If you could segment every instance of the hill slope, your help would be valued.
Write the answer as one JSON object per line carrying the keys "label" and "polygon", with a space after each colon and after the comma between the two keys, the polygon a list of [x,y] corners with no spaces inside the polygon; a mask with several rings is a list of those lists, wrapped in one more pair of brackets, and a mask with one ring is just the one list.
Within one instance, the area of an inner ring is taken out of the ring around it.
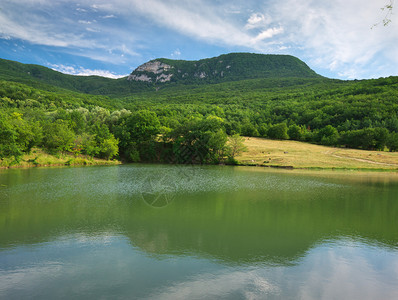
{"label": "hill slope", "polygon": [[213,58],[196,61],[171,60],[162,58],[145,63],[132,72],[127,78],[113,79],[96,76],[77,76],[64,74],[42,66],[29,64],[24,64],[8,60],[0,59],[0,80],[14,81],[30,85],[34,87],[52,91],[59,89],[64,89],[96,95],[125,96],[136,92],[156,90],[160,86],[215,83],[260,78],[284,78],[288,77],[309,78],[321,78],[302,61],[292,56],[282,55],[267,55],[243,53],[232,53]]}
{"label": "hill slope", "polygon": [[398,170],[398,152],[372,151],[339,148],[310,144],[297,141],[279,141],[253,137],[247,138],[246,136],[244,143],[248,151],[240,154],[236,159],[243,165],[252,165],[270,167],[274,167],[302,169],[312,168],[329,169],[345,169],[368,170]]}
{"label": "hill slope", "polygon": [[266,78],[284,78],[288,77],[311,78],[320,78],[321,76],[317,74],[312,70],[302,61],[295,57],[287,55],[272,55],[241,53],[231,53],[216,57],[194,61],[175,60],[165,59],[155,59],[140,66],[129,75],[128,80],[140,82],[159,83],[173,82],[186,84],[199,83],[217,83],[229,81],[235,81],[247,79]]}
{"label": "hill slope", "polygon": [[79,76],[64,74],[43,66],[31,64],[23,64],[18,62],[2,59],[0,59],[0,80],[5,80],[23,83],[34,87],[50,91],[57,91],[60,89],[68,90],[90,94],[95,94],[108,95],[119,94],[121,90],[123,95],[135,90],[139,90],[138,86],[129,84],[125,78],[119,79],[113,79],[97,76]]}

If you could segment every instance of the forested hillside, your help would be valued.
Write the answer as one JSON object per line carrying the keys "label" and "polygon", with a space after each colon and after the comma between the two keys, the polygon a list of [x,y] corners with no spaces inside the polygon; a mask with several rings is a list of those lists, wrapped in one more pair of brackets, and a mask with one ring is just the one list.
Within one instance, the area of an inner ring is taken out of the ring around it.
{"label": "forested hillside", "polygon": [[138,83],[132,83],[127,81],[126,78],[116,79],[107,78],[96,76],[77,76],[64,74],[42,66],[29,64],[24,64],[8,60],[0,59],[0,80],[4,80],[23,83],[36,88],[48,91],[59,91],[68,90],[82,93],[98,95],[111,95],[115,96],[126,95],[144,89],[148,89],[147,85]]}
{"label": "forested hillside", "polygon": [[237,81],[246,79],[295,77],[304,78],[319,78],[321,77],[312,70],[302,61],[295,57],[287,55],[270,55],[243,53],[231,53],[216,57],[197,61],[191,61],[164,59],[157,59],[144,64],[134,70],[128,78],[129,81],[133,81],[153,83],[159,86],[170,84],[201,84],[218,83],[230,81]]}
{"label": "forested hillside", "polygon": [[[120,97],[143,91],[152,91],[171,86],[179,85],[204,84],[259,78],[306,77],[320,77],[303,62],[295,57],[284,55],[265,55],[242,53],[233,53],[196,61],[190,61],[163,59],[158,59],[153,61],[167,64],[168,68],[152,72],[144,67],[152,62],[149,62],[135,69],[128,78],[113,79],[96,76],[76,76],[64,74],[42,66],[22,63],[0,59],[0,80],[4,80],[23,83],[44,90],[57,91],[65,89],[88,94],[107,95],[114,97]],[[143,80],[130,80],[134,74],[152,79],[151,81]],[[170,76],[170,80],[156,80],[156,77],[164,78]]]}
{"label": "forested hillside", "polygon": [[[80,77],[69,76],[72,87],[67,84],[52,86],[50,80],[54,77],[50,73],[45,81],[32,80],[25,72],[19,76],[19,69],[9,73],[0,72],[0,77],[7,80],[0,81],[0,160],[12,156],[17,161],[23,153],[29,152],[34,147],[40,147],[51,153],[70,152],[81,155],[109,158],[118,157],[128,161],[148,161],[205,163],[234,162],[235,152],[230,146],[239,142],[238,135],[266,137],[273,139],[289,139],[339,147],[393,151],[398,150],[398,77],[381,78],[375,80],[345,81],[328,79],[316,75],[288,77],[283,75],[283,66],[281,71],[272,77],[230,80],[218,83],[186,82],[171,81],[164,84],[141,83],[145,88],[134,90],[135,93],[104,96],[77,93],[74,82],[79,82]],[[120,82],[114,80],[102,78],[104,82]],[[45,68],[43,72],[52,71]]]}

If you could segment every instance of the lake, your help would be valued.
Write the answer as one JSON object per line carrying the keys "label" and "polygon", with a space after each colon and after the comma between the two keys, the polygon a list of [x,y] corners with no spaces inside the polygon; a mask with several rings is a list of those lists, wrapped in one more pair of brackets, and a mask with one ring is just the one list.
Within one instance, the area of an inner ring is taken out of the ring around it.
{"label": "lake", "polygon": [[0,299],[224,299],[398,299],[398,173],[320,172],[279,170],[251,167],[147,165],[133,165],[69,168],[40,168],[0,170]]}

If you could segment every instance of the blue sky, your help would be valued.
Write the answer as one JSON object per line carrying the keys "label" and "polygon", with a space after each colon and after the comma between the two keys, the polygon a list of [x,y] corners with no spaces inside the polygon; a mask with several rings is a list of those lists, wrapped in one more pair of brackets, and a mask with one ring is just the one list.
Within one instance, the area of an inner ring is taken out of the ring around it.
{"label": "blue sky", "polygon": [[190,60],[195,60],[232,52],[247,52],[271,54],[290,54],[300,58],[319,74],[332,78],[351,79],[374,78],[398,75],[398,18],[393,13],[391,22],[387,27],[381,24],[387,12],[381,10],[390,0],[286,0],[282,1],[272,0],[231,0],[227,1],[215,0],[27,0],[1,0],[0,5],[0,58],[43,65],[70,74],[88,75],[93,74],[111,77],[125,76],[145,61],[161,57]]}

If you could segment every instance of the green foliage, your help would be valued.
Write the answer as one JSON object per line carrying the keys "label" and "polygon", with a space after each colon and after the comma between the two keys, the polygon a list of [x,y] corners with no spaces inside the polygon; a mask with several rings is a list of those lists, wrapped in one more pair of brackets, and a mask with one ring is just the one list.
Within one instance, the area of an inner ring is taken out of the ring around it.
{"label": "green foliage", "polygon": [[389,136],[386,144],[390,151],[398,151],[398,133],[396,132],[394,132],[389,135],[391,136]]}
{"label": "green foliage", "polygon": [[329,146],[333,145],[337,145],[339,138],[340,137],[338,132],[337,129],[330,125],[328,125],[318,131],[317,137],[317,141],[324,145],[329,145]]}
{"label": "green foliage", "polygon": [[[397,151],[398,117],[398,77],[381,78],[376,80],[348,81],[333,80],[317,76],[298,60],[291,57],[231,54],[217,58],[194,62],[160,60],[174,66],[171,70],[178,80],[179,69],[188,73],[184,80],[154,85],[128,82],[124,79],[117,80],[92,78],[81,78],[60,74],[45,68],[0,60],[0,78],[9,81],[0,80],[0,158],[18,157],[39,145],[52,153],[73,152],[76,156],[83,155],[109,158],[118,157],[128,161],[156,161],[194,163],[210,163],[225,162],[228,157],[232,157],[227,146],[227,135],[261,136],[277,139],[290,139],[335,146],[343,146],[355,148]],[[110,93],[111,97],[82,94],[75,91],[83,91],[93,93]],[[193,75],[198,71],[214,75],[201,79]],[[220,76],[222,69],[224,76]]]}
{"label": "green foliage", "polygon": [[120,147],[124,157],[130,161],[138,161],[142,159],[147,160],[153,160],[155,157],[154,142],[155,138],[160,132],[161,127],[157,115],[153,112],[146,110],[141,110],[120,119],[117,125],[113,126],[113,132],[120,141]]}
{"label": "green foliage", "polygon": [[280,123],[275,125],[274,125],[269,128],[267,134],[269,138],[276,139],[282,140],[287,139],[289,138],[288,133],[288,128],[286,124],[287,123]]}
{"label": "green foliage", "polygon": [[303,129],[303,126],[299,126],[295,124],[293,124],[289,126],[288,131],[287,133],[290,139],[300,141],[304,139],[306,131],[304,127]]}
{"label": "green foliage", "polygon": [[223,120],[216,116],[210,116],[205,119],[194,119],[179,127],[172,133],[171,138],[173,142],[173,152],[177,163],[191,163],[195,164],[210,163],[218,163],[223,161],[227,154],[226,141],[227,143],[227,136],[223,127]]}
{"label": "green foliage", "polygon": [[[285,55],[270,55],[243,53],[231,53],[212,58],[195,61],[190,61],[163,59],[156,59],[169,65],[173,68],[163,74],[172,74],[172,82],[160,83],[137,82],[133,80],[128,81],[126,77],[118,79],[113,79],[94,76],[77,76],[67,75],[42,66],[25,64],[7,60],[0,59],[0,80],[5,80],[23,83],[41,89],[59,92],[66,89],[71,91],[99,95],[107,95],[118,97],[144,91],[153,91],[159,86],[168,86],[192,84],[207,84],[256,78],[313,77],[320,77],[303,62],[296,57]],[[135,71],[131,74],[147,75],[155,82],[158,75],[147,71],[139,72]]]}
{"label": "green foliage", "polygon": [[244,119],[243,124],[240,125],[240,133],[245,136],[258,136],[260,135],[255,125],[251,123],[250,122],[249,120],[245,120]]}
{"label": "green foliage", "polygon": [[64,120],[59,119],[54,122],[45,124],[43,128],[43,137],[42,146],[47,149],[49,153],[53,154],[61,152],[65,152],[71,150],[75,136],[72,130],[68,127],[68,123]]}
{"label": "green foliage", "polygon": [[91,134],[83,133],[83,134],[76,137],[74,141],[74,149],[79,149],[79,152],[86,155],[93,157],[98,155],[100,151],[100,148],[96,140],[96,136],[95,134]]}
{"label": "green foliage", "polygon": [[7,157],[14,157],[18,158],[23,154],[21,147],[18,143],[18,136],[17,132],[6,117],[0,114],[0,159],[3,159]]}
{"label": "green foliage", "polygon": [[349,147],[354,148],[366,149],[377,150],[384,150],[385,146],[389,143],[389,134],[387,129],[383,128],[365,128],[363,129],[345,132],[342,135],[341,139],[341,143]]}
{"label": "green foliage", "polygon": [[30,124],[22,118],[23,114],[15,112],[10,115],[5,114],[0,112],[0,159],[8,157],[13,157],[17,162],[24,152],[30,152],[31,148],[37,144],[41,140],[41,135],[40,128],[38,128],[36,123]]}
{"label": "green foliage", "polygon": [[119,148],[118,150],[118,145],[119,141],[112,135],[110,138],[106,139],[105,138],[99,146],[100,157],[104,158],[108,160],[112,158],[118,154]]}
{"label": "green foliage", "polygon": [[387,144],[389,137],[389,132],[386,128],[382,128],[378,127],[374,129],[374,149],[383,151],[384,149]]}
{"label": "green foliage", "polygon": [[[164,74],[172,74],[172,83],[194,84],[213,83],[217,83],[229,81],[234,81],[246,79],[276,77],[280,78],[285,77],[320,77],[316,73],[309,68],[305,63],[295,57],[287,55],[270,55],[246,53],[231,53],[212,58],[204,59],[197,61],[191,61],[164,59],[156,59],[156,60],[171,66],[170,70],[164,72]],[[135,70],[132,75],[145,75],[150,77],[154,83],[158,74],[151,73],[146,71],[139,71]]]}
{"label": "green foliage", "polygon": [[234,134],[228,138],[228,151],[229,156],[233,158],[237,156],[243,152],[247,151],[247,147],[244,144],[244,138],[242,137],[238,134]]}
{"label": "green foliage", "polygon": [[127,117],[126,122],[126,126],[130,134],[130,137],[135,141],[140,142],[149,141],[160,132],[160,123],[157,117],[156,113],[146,110],[138,111]]}

